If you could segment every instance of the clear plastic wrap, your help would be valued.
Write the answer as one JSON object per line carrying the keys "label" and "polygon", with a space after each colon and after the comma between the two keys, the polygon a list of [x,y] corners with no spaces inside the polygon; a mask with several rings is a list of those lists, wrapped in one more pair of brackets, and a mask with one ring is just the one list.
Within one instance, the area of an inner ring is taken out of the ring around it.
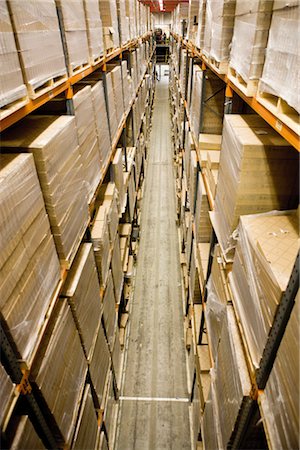
{"label": "clear plastic wrap", "polygon": [[81,338],[86,357],[89,359],[101,318],[102,308],[100,300],[100,291],[92,244],[84,243],[80,248],[73,263],[70,271],[63,287],[62,296],[67,298],[74,316],[75,322]]}
{"label": "clear plastic wrap", "polygon": [[28,0],[25,2],[22,0],[9,0],[9,5],[11,13],[11,17],[16,35],[18,49],[22,63],[23,76],[27,84],[30,96],[35,96],[36,90],[50,80],[58,78],[66,75],[66,68],[61,38],[58,19],[54,0]]}
{"label": "clear plastic wrap", "polygon": [[298,206],[298,188],[299,182],[298,155],[281,136],[257,115],[225,115],[223,133],[218,182],[214,212],[217,235],[224,253],[226,252],[229,259],[232,258],[232,250],[236,244],[231,235],[237,226],[240,215],[264,212],[275,209],[289,209]]}
{"label": "clear plastic wrap", "polygon": [[112,48],[116,48],[120,46],[119,30],[117,12],[117,5],[116,0],[99,0],[100,15],[101,15],[103,30],[104,44],[107,51]]}
{"label": "clear plastic wrap", "polygon": [[116,235],[112,256],[112,264],[111,262],[114,288],[115,296],[115,301],[118,305],[120,303],[123,286],[124,275],[123,270],[121,258],[120,247],[119,237],[117,236]]}
{"label": "clear plastic wrap", "polygon": [[0,38],[0,63],[1,67],[0,84],[1,87],[0,92],[0,108],[26,96],[27,92],[24,82],[21,69],[17,50],[12,27],[8,10],[6,0],[0,0],[0,21],[1,25]]}
{"label": "clear plastic wrap", "polygon": [[300,296],[298,292],[294,306],[281,343],[270,375],[263,395],[265,399],[262,403],[262,419],[268,431],[268,435],[272,449],[297,449],[299,444],[299,400],[300,396],[299,387],[299,328],[300,306]]}
{"label": "clear plastic wrap", "polygon": [[103,301],[103,315],[106,333],[108,341],[109,347],[112,351],[113,345],[115,338],[115,331],[117,319],[116,306],[114,292],[114,288],[112,274],[110,270],[108,277],[106,288]]}
{"label": "clear plastic wrap", "polygon": [[99,57],[103,56],[104,52],[104,46],[102,30],[102,23],[100,15],[99,4],[99,0],[84,0],[85,15],[87,30],[88,42],[89,48],[90,62],[92,65],[99,60]]}
{"label": "clear plastic wrap", "polygon": [[73,433],[75,424],[84,387],[85,380],[87,372],[87,365],[81,345],[78,332],[76,328],[72,313],[68,304],[67,300],[61,300],[57,317],[50,339],[39,367],[34,368],[33,375],[40,390],[67,444],[69,444]]}
{"label": "clear plastic wrap", "polygon": [[242,325],[249,350],[254,367],[259,367],[262,354],[276,313],[277,307],[287,286],[299,248],[298,223],[297,211],[283,212],[274,211],[269,213],[241,217],[238,232],[238,242],[232,270],[231,281],[235,305]]}
{"label": "clear plastic wrap", "polygon": [[297,43],[299,40],[299,3],[289,3],[283,0],[279,0],[274,2],[271,26],[270,25],[269,37],[267,46],[263,71],[259,88],[260,91],[276,95],[284,100],[300,114],[300,96],[299,87],[298,68],[300,64],[300,56]]}
{"label": "clear plastic wrap", "polygon": [[234,26],[234,30],[230,55],[230,65],[243,79],[246,83],[250,80],[258,80],[262,73],[263,66],[265,55],[265,50],[267,43],[272,11],[273,0],[252,0],[246,3],[242,0],[236,0],[236,14]]}
{"label": "clear plastic wrap", "polygon": [[108,374],[111,364],[110,355],[102,324],[99,329],[98,336],[96,342],[95,349],[93,354],[92,359],[89,365],[89,369],[92,383],[97,395],[99,406],[102,407],[103,403],[103,399],[104,391]]}
{"label": "clear plastic wrap", "polygon": [[0,155],[0,181],[1,229],[3,238],[1,242],[1,263],[0,304],[1,312],[9,328],[18,349],[23,359],[28,360],[34,350],[47,311],[60,278],[60,267],[43,201],[32,155]]}
{"label": "clear plastic wrap", "polygon": [[33,450],[31,449],[39,450],[46,449],[40,438],[35,430],[33,425],[28,416],[21,416],[16,428],[14,435],[13,441],[10,446],[11,450]]}
{"label": "clear plastic wrap", "polygon": [[89,51],[87,33],[87,26],[85,18],[84,4],[82,0],[55,0],[57,5],[60,9],[62,14],[65,39],[66,41],[67,58],[69,74],[71,76],[77,68],[81,68],[81,66],[89,63]]}
{"label": "clear plastic wrap", "polygon": [[78,144],[74,117],[68,116],[31,116],[24,119],[17,128],[9,129],[2,134],[2,151],[23,151],[32,152],[37,170],[52,231],[58,252],[61,260],[70,262],[78,246],[88,221],[87,190],[83,180],[82,165]]}
{"label": "clear plastic wrap", "polygon": [[96,411],[95,412],[90,386],[86,385],[76,428],[73,442],[72,449],[77,450],[96,450],[96,445],[98,433],[98,425]]}

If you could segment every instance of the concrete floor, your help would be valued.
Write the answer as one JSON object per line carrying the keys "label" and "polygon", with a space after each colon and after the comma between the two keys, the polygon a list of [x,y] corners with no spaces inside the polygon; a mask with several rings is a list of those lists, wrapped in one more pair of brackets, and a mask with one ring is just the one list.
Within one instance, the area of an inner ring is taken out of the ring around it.
{"label": "concrete floor", "polygon": [[191,449],[186,363],[183,328],[183,314],[178,237],[176,225],[175,191],[170,130],[170,119],[168,99],[168,77],[162,77],[161,81],[157,83],[149,157],[142,211],[141,229],[135,289],[130,320],[130,328],[124,381],[121,396],[120,423],[116,448],[120,450],[150,450],[171,449],[176,450]]}

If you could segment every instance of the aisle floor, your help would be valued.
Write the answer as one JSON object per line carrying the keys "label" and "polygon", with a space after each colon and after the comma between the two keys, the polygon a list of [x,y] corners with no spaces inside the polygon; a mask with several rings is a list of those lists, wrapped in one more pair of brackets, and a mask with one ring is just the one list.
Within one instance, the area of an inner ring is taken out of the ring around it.
{"label": "aisle floor", "polygon": [[176,217],[175,192],[170,125],[170,116],[168,98],[168,77],[164,77],[157,84],[148,165],[142,211],[140,242],[134,294],[130,318],[130,326],[125,367],[124,381],[121,391],[121,404],[118,436],[116,448],[120,450],[151,450],[170,449],[177,450],[191,449],[186,360],[183,327],[183,310],[181,289],[180,261]]}

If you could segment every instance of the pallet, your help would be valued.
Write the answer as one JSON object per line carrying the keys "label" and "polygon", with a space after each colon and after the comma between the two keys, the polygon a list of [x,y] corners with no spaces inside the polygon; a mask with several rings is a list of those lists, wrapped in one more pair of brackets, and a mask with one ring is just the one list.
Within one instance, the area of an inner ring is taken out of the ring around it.
{"label": "pallet", "polygon": [[85,63],[83,64],[78,65],[73,68],[71,64],[68,65],[68,72],[70,77],[74,76],[91,67],[89,63]]}
{"label": "pallet", "polygon": [[233,82],[236,87],[248,97],[254,97],[256,94],[258,87],[258,80],[249,80],[248,82],[243,79],[243,78],[236,70],[229,66],[227,75],[229,79]]}
{"label": "pallet", "polygon": [[226,75],[228,72],[228,61],[218,61],[214,58],[211,56],[207,56],[209,57],[204,58],[204,61],[207,61],[210,66],[212,66],[212,67],[217,74],[222,75]]}
{"label": "pallet", "polygon": [[90,58],[90,64],[91,66],[95,66],[103,62],[104,62],[105,57],[104,54],[101,55],[95,58]]}
{"label": "pallet", "polygon": [[260,90],[260,85],[258,85],[258,89],[256,97],[257,101],[261,104],[276,117],[278,118],[278,123],[276,126],[280,132],[282,126],[281,122],[291,129],[300,137],[300,124],[299,115],[297,111],[286,103],[281,97],[274,95],[266,93]]}
{"label": "pallet", "polygon": [[35,99],[39,97],[53,89],[57,87],[68,80],[68,78],[67,74],[66,74],[55,77],[54,77],[48,80],[42,84],[38,86],[35,87],[35,86],[29,83],[27,83],[27,87],[29,96],[31,99]]}
{"label": "pallet", "polygon": [[25,106],[29,101],[29,97],[27,95],[25,96],[24,96],[19,99],[9,103],[6,105],[0,108],[0,120],[2,120],[14,113],[18,110]]}

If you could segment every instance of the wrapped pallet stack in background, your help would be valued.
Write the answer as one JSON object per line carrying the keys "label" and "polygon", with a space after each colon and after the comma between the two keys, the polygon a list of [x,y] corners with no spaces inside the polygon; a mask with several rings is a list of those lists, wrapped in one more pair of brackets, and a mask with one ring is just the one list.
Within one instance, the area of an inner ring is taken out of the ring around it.
{"label": "wrapped pallet stack in background", "polygon": [[85,16],[86,20],[88,41],[89,48],[90,64],[93,65],[97,64],[104,55],[104,47],[103,36],[100,30],[102,30],[102,23],[100,15],[99,4],[99,0],[84,0]]}
{"label": "wrapped pallet stack in background", "polygon": [[117,6],[117,0],[99,0],[99,5],[102,23],[104,43],[107,52],[113,48],[119,47],[120,43],[119,29],[118,25]]}

